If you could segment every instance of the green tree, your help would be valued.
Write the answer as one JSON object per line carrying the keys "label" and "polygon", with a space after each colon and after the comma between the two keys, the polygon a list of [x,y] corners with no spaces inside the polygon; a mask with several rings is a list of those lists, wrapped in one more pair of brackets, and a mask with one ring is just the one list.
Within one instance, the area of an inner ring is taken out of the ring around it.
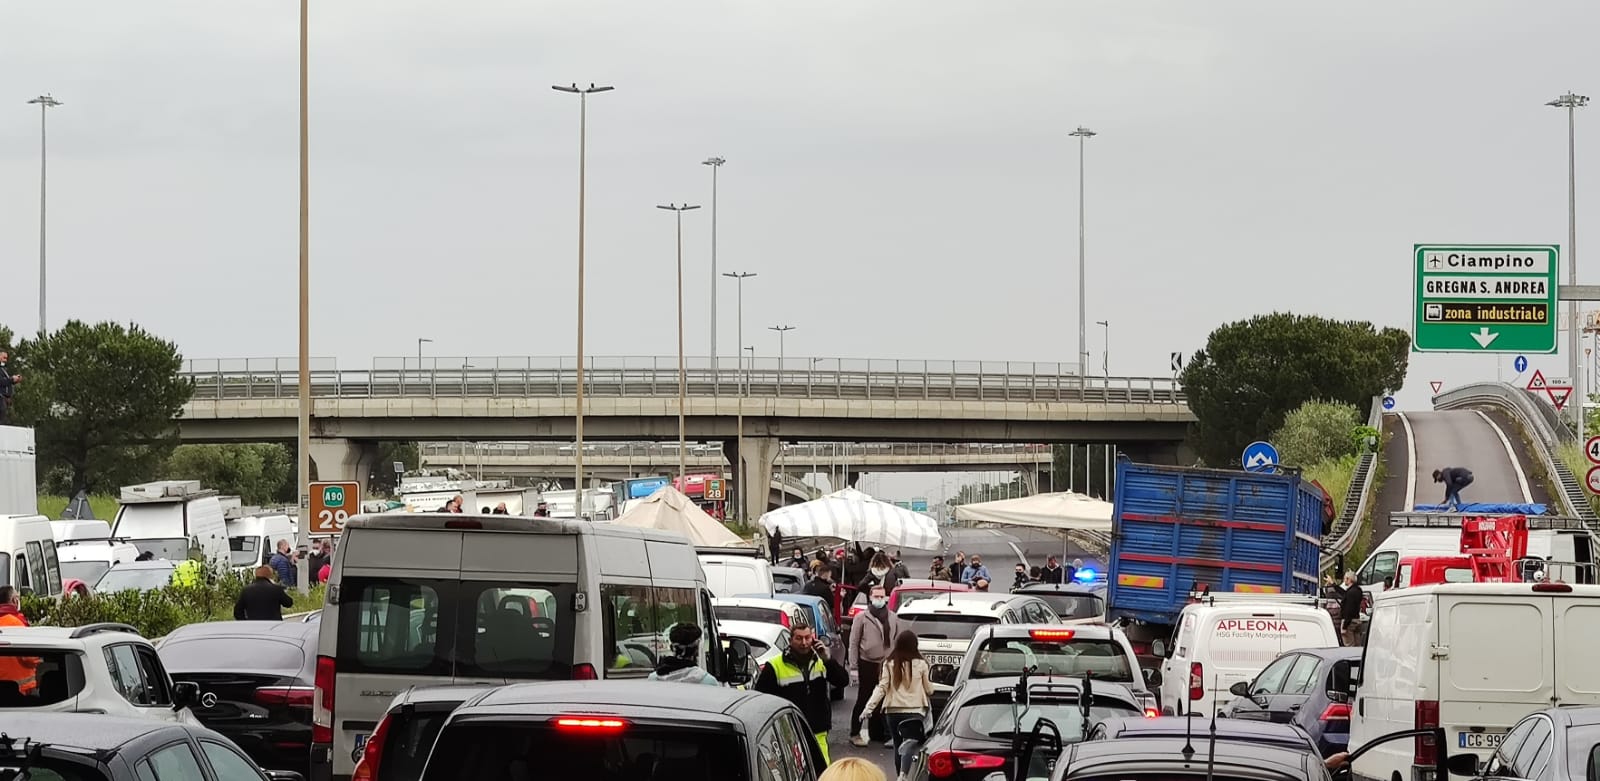
{"label": "green tree", "polygon": [[280,444],[232,444],[202,445],[179,445],[167,460],[164,474],[167,479],[200,480],[203,486],[215,489],[226,495],[239,495],[245,503],[261,505],[293,500],[295,464],[288,448]]}
{"label": "green tree", "polygon": [[191,383],[180,375],[183,361],[175,345],[134,326],[107,322],[92,325],[74,320],[38,342],[24,342],[19,349],[25,356],[24,381],[18,388],[15,410],[19,423],[34,426],[41,472],[63,474],[67,491],[105,492],[158,473],[176,441],[176,419],[193,390]]}
{"label": "green tree", "polygon": [[379,453],[371,472],[368,490],[370,495],[393,495],[398,485],[397,475],[393,472],[393,463],[402,462],[407,472],[420,468],[421,458],[419,445],[415,442],[386,441],[379,443]]}
{"label": "green tree", "polygon": [[1361,416],[1368,414],[1373,397],[1402,386],[1409,360],[1410,338],[1405,331],[1393,328],[1378,329],[1370,323],[1281,313],[1274,313],[1224,325],[1212,332],[1204,349],[1196,352],[1180,377],[1191,409],[1197,418],[1189,441],[1208,465],[1234,464],[1245,446],[1279,429],[1288,413],[1307,401],[1321,399],[1353,405]]}
{"label": "green tree", "polygon": [[1355,454],[1357,444],[1351,433],[1359,427],[1358,411],[1353,405],[1336,402],[1311,401],[1303,404],[1286,416],[1282,427],[1272,435],[1272,441],[1278,450],[1282,461],[1288,465],[1305,467],[1327,460]]}

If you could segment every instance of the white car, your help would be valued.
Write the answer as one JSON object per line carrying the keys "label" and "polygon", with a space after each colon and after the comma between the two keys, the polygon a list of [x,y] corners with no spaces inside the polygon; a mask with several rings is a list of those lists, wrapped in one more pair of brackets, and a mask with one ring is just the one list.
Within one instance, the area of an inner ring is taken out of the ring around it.
{"label": "white car", "polygon": [[14,680],[0,680],[0,712],[76,712],[177,722],[200,726],[187,706],[198,701],[199,688],[192,684],[174,684],[151,643],[129,625],[100,622],[79,627],[5,627],[0,630],[0,665],[32,667],[33,683],[26,691]]}
{"label": "white car", "polygon": [[797,603],[772,599],[749,597],[731,597],[729,598],[713,598],[712,603],[713,611],[719,621],[748,621],[770,623],[791,629],[802,626],[809,626],[811,622],[806,608]]}
{"label": "white car", "polygon": [[57,542],[57,553],[62,577],[67,580],[76,579],[90,586],[96,584],[105,573],[114,566],[135,561],[139,554],[138,549],[129,542],[106,539],[75,539]]}
{"label": "white car", "polygon": [[718,620],[718,630],[723,642],[736,638],[745,640],[751,648],[752,676],[763,665],[780,655],[789,646],[791,633],[789,629],[778,624],[751,621],[729,620]]}
{"label": "white car", "polygon": [[177,562],[156,558],[155,560],[121,562],[107,569],[93,585],[96,594],[108,594],[129,590],[149,591],[163,588],[171,584],[173,577],[177,570]]}
{"label": "white car", "polygon": [[917,633],[919,649],[930,666],[934,690],[932,698],[934,712],[941,710],[949,698],[973,637],[980,627],[997,624],[1059,624],[1061,620],[1048,604],[1036,596],[985,592],[950,592],[945,594],[912,601],[901,605],[897,613],[901,628]]}

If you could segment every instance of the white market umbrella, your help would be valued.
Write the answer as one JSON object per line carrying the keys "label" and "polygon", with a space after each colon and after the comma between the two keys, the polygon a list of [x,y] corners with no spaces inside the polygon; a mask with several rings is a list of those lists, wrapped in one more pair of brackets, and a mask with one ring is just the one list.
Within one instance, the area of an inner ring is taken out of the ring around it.
{"label": "white market umbrella", "polygon": [[1005,525],[1091,532],[1110,532],[1112,528],[1113,503],[1072,492],[1055,492],[1017,498],[961,505],[955,507],[954,518],[958,521],[983,522]]}
{"label": "white market umbrella", "polygon": [[660,530],[682,534],[697,546],[742,546],[748,543],[701,509],[685,495],[671,486],[664,486],[646,499],[641,500],[614,521],[616,525]]}
{"label": "white market umbrella", "polygon": [[758,523],[769,537],[776,531],[786,540],[814,538],[873,544],[881,546],[922,550],[937,550],[943,547],[937,523],[932,517],[876,499],[858,490],[846,488],[811,501],[785,507],[763,514]]}

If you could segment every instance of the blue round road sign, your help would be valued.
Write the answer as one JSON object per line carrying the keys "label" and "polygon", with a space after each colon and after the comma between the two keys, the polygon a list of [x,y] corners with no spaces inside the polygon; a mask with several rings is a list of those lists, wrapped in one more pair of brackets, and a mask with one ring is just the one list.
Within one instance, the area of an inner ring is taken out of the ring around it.
{"label": "blue round road sign", "polygon": [[1250,444],[1243,451],[1241,462],[1246,471],[1255,472],[1270,472],[1274,471],[1279,461],[1279,454],[1271,444],[1263,441],[1258,441]]}
{"label": "blue round road sign", "polygon": [[1520,374],[1526,371],[1528,367],[1528,361],[1526,356],[1518,355],[1513,362],[1514,370]]}
{"label": "blue round road sign", "polygon": [[1394,409],[1396,405],[1396,401],[1393,396],[1385,396],[1382,400],[1382,406],[1384,410],[1390,410]]}

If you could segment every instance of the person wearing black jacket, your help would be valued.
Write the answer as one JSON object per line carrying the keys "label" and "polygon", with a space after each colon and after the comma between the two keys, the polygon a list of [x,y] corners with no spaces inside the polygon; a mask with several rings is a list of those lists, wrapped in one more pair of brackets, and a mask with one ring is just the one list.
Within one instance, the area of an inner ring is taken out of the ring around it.
{"label": "person wearing black jacket", "polygon": [[1362,616],[1364,593],[1357,581],[1357,574],[1353,571],[1346,571],[1341,585],[1332,586],[1339,596],[1341,635],[1344,645],[1349,646],[1360,645],[1359,620]]}
{"label": "person wearing black jacket", "polygon": [[1459,510],[1461,503],[1460,492],[1474,481],[1474,477],[1471,471],[1461,467],[1446,467],[1434,470],[1432,476],[1435,483],[1444,483],[1445,491],[1444,504],[1447,510]]}
{"label": "person wearing black jacket", "polygon": [[792,629],[789,649],[763,666],[753,685],[755,691],[781,697],[792,703],[802,712],[817,740],[825,761],[830,761],[827,737],[831,729],[832,707],[829,687],[844,688],[850,684],[849,672],[840,662],[829,658],[826,647],[816,641],[815,629],[803,625]]}
{"label": "person wearing black jacket", "polygon": [[15,387],[23,378],[19,375],[12,375],[8,365],[9,355],[5,350],[0,350],[0,424],[9,424],[10,408],[14,399]]}
{"label": "person wearing black jacket", "polygon": [[255,581],[241,591],[234,608],[234,620],[261,620],[282,621],[282,608],[293,607],[293,600],[285,588],[272,580],[273,570],[270,566],[257,567]]}
{"label": "person wearing black jacket", "polygon": [[818,597],[832,610],[834,606],[834,598],[833,591],[834,587],[832,566],[826,563],[822,563],[817,567],[815,576],[805,583],[801,593]]}

